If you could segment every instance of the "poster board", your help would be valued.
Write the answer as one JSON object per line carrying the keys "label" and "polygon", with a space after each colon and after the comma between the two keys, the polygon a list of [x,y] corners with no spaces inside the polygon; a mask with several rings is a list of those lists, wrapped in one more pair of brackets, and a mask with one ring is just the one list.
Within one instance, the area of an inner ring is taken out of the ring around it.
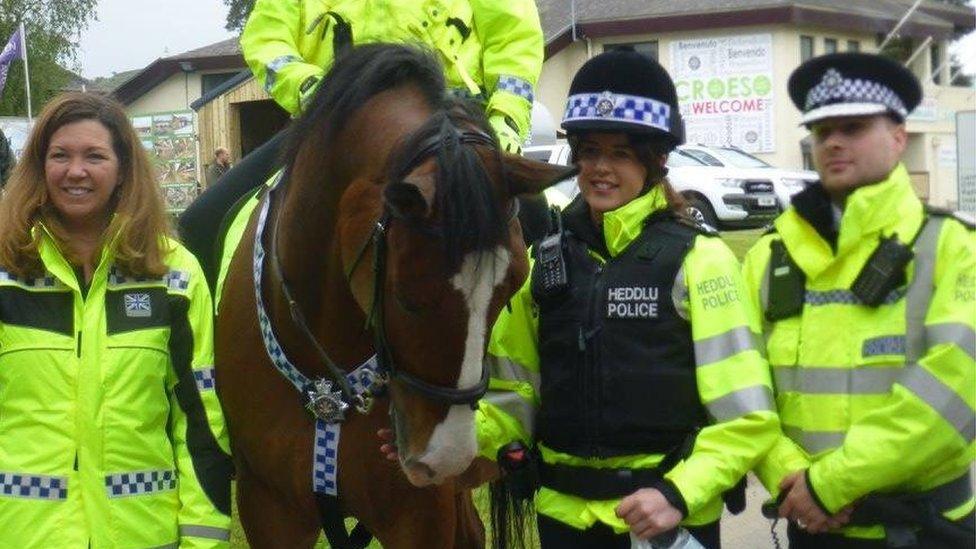
{"label": "poster board", "polygon": [[691,40],[679,40],[671,43],[671,73],[675,81],[681,113],[686,122],[686,142],[715,146],[734,146],[751,153],[764,153],[775,152],[772,34],[753,34],[749,35],[710,37]]}
{"label": "poster board", "polygon": [[958,209],[972,216],[976,216],[976,157],[973,153],[976,149],[976,110],[956,112],[956,153]]}
{"label": "poster board", "polygon": [[149,153],[157,180],[162,188],[168,212],[176,215],[186,209],[199,193],[199,160],[195,116],[192,111],[179,111],[144,114],[132,117],[132,123],[142,144]]}

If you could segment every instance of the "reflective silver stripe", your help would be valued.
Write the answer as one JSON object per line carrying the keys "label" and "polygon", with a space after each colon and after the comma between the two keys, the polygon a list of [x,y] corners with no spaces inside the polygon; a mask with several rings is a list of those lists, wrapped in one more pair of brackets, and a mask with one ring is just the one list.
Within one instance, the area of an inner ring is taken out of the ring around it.
{"label": "reflective silver stripe", "polygon": [[487,362],[488,360],[491,377],[511,381],[525,382],[530,384],[534,390],[538,391],[540,386],[540,373],[532,371],[524,365],[504,357],[492,355],[486,355]]}
{"label": "reflective silver stripe", "polygon": [[230,541],[230,530],[221,528],[199,525],[180,525],[179,532],[181,536],[186,536],[226,541]]}
{"label": "reflective silver stripe", "polygon": [[829,394],[852,395],[884,394],[889,393],[894,382],[903,371],[902,367],[893,365],[889,366],[860,367],[856,369],[823,367],[772,367],[777,392],[795,392],[805,394]]}
{"label": "reflective silver stripe", "polygon": [[148,548],[149,549],[179,549],[179,542],[174,542],[176,543],[172,543]]}
{"label": "reflective silver stripe", "polygon": [[783,433],[800,446],[809,454],[813,455],[840,447],[844,442],[846,435],[846,431],[811,431],[788,425],[782,425]]}
{"label": "reflective silver stripe", "polygon": [[672,301],[678,315],[685,320],[690,320],[688,305],[689,294],[687,285],[685,280],[683,263],[677,274],[672,289]]}
{"label": "reflective silver stripe", "polygon": [[926,336],[929,349],[938,344],[947,343],[956,345],[969,355],[970,358],[976,360],[976,332],[968,325],[961,323],[944,323],[929,325],[926,328]]}
{"label": "reflective silver stripe", "polygon": [[935,254],[944,219],[936,216],[931,216],[926,221],[913,249],[915,254],[914,274],[906,294],[906,362],[911,363],[918,361],[924,354],[927,348],[924,324],[934,289]]}
{"label": "reflective silver stripe", "polygon": [[755,342],[758,336],[751,331],[748,326],[739,326],[724,333],[694,342],[695,362],[700,366],[714,363],[731,357],[745,351],[757,349]]}
{"label": "reflective silver stripe", "polygon": [[285,66],[290,63],[301,60],[299,58],[293,55],[286,55],[275,58],[265,66],[266,75],[265,89],[269,94],[277,79],[277,73]]}
{"label": "reflective silver stripe", "polygon": [[976,437],[976,412],[954,391],[922,366],[915,364],[908,367],[905,374],[899,383],[908,389],[942,416],[968,443],[972,443]]}
{"label": "reflective silver stripe", "polygon": [[489,390],[483,398],[487,402],[513,417],[531,434],[534,429],[534,422],[536,410],[532,403],[529,402],[519,395],[511,391],[493,391]]}
{"label": "reflective silver stripe", "polygon": [[743,416],[749,413],[759,411],[770,411],[774,410],[773,396],[770,388],[763,385],[758,385],[738,390],[723,396],[706,404],[706,408],[716,421],[729,421]]}

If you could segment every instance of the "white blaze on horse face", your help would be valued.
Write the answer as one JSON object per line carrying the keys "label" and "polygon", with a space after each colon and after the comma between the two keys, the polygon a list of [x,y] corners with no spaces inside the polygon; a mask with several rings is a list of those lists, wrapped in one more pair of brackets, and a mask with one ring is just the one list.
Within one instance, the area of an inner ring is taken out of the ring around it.
{"label": "white blaze on horse face", "polygon": [[[495,288],[504,280],[510,264],[510,251],[500,246],[491,252],[472,253],[465,257],[460,270],[451,280],[452,285],[464,296],[469,315],[463,359],[457,385],[458,389],[474,387],[481,379],[484,356],[485,335],[487,331],[488,311]],[[435,427],[424,453],[418,460],[428,466],[435,474],[435,478],[427,479],[425,483],[439,483],[448,477],[462,473],[477,455],[477,444],[474,421],[474,411],[467,405],[451,406],[445,419]]]}

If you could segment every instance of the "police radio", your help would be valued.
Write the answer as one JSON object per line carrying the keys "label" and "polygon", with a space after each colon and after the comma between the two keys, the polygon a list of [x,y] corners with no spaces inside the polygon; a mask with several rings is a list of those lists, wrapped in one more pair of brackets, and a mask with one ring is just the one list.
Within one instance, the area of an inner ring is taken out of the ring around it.
{"label": "police radio", "polygon": [[556,230],[540,241],[537,246],[537,261],[539,265],[539,275],[543,292],[549,296],[564,291],[569,285],[567,268],[563,251],[563,233],[562,218],[558,210],[553,209],[549,211],[552,218],[551,226]]}
{"label": "police radio", "polygon": [[880,244],[872,254],[850,288],[852,293],[860,299],[862,303],[871,307],[876,307],[882,304],[891,291],[904,282],[905,268],[915,255],[910,247],[898,241],[896,234],[886,238],[882,238]]}

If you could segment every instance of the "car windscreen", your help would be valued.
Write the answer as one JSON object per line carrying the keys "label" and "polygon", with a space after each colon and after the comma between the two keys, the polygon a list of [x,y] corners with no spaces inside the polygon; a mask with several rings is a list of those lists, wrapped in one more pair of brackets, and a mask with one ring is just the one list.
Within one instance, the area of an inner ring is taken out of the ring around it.
{"label": "car windscreen", "polygon": [[693,166],[697,167],[704,166],[708,166],[705,163],[691,156],[684,151],[676,149],[670,153],[666,163],[668,167],[686,167]]}
{"label": "car windscreen", "polygon": [[743,168],[770,168],[772,166],[762,160],[743,151],[731,148],[722,147],[716,149],[716,153],[728,164],[734,167]]}

